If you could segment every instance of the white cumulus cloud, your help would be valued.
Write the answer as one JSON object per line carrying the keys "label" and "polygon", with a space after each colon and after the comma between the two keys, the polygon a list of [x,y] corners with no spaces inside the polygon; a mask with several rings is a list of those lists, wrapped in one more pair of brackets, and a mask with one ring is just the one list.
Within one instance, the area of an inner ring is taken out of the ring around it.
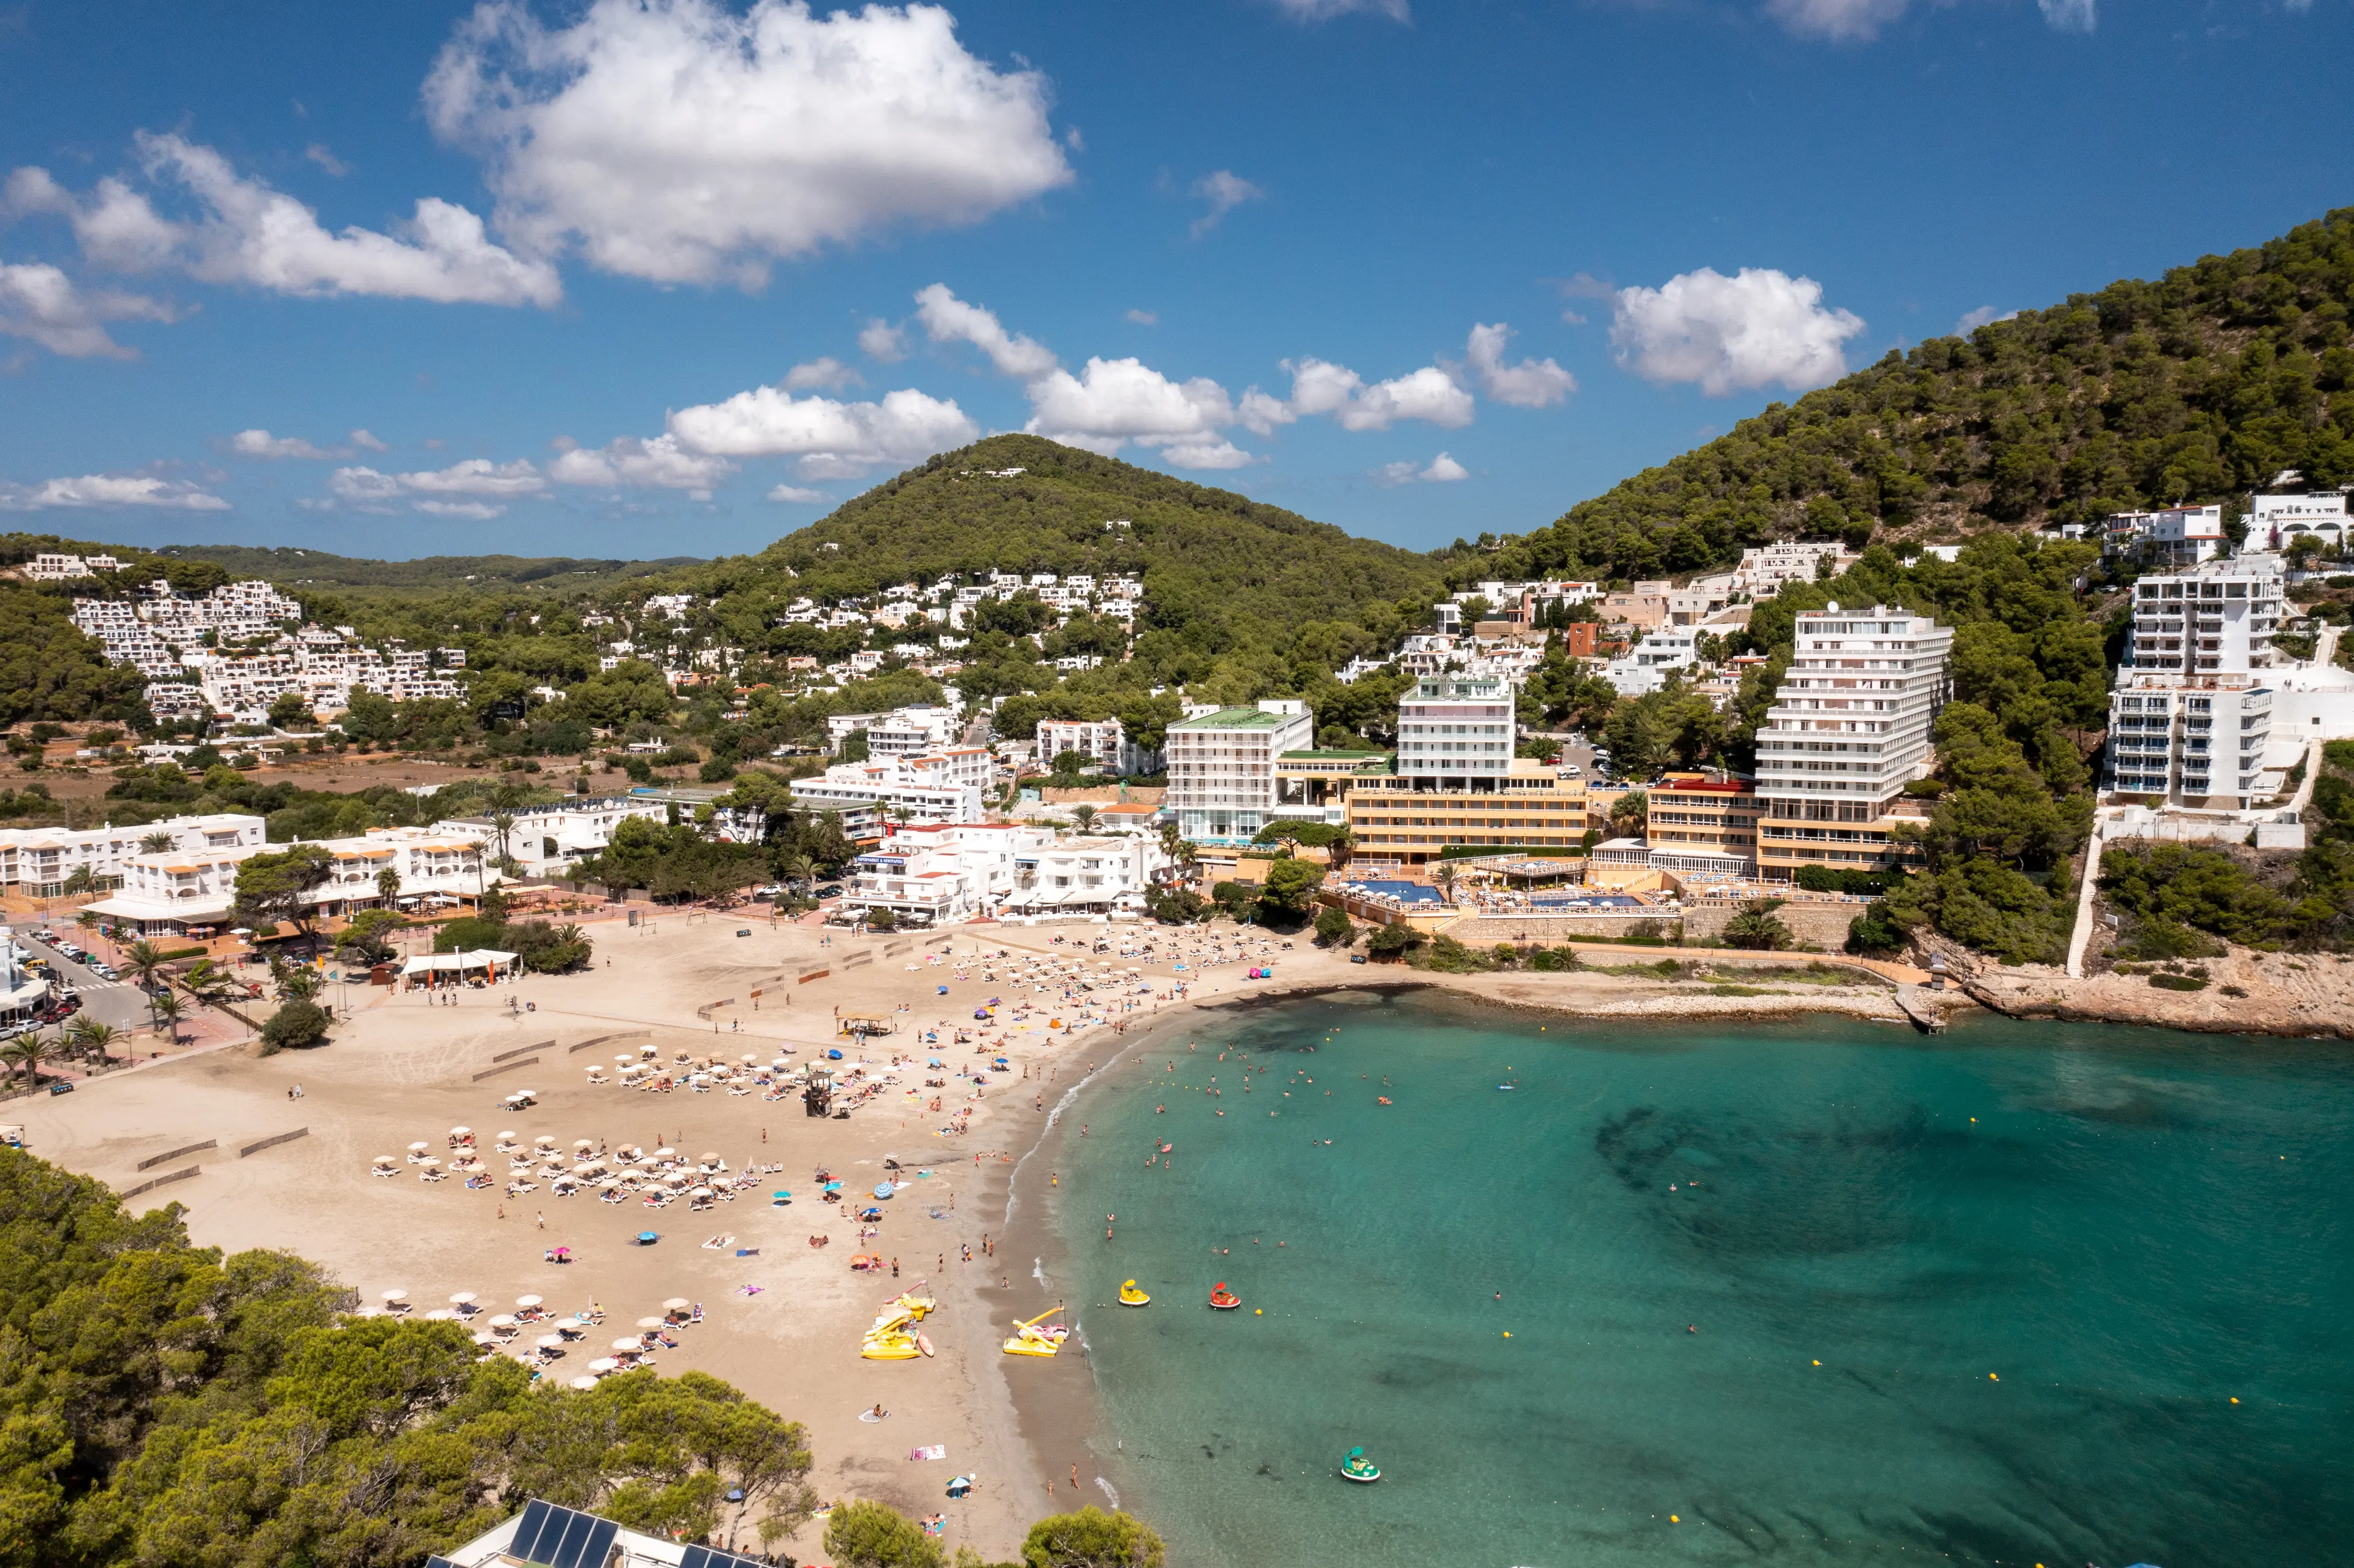
{"label": "white cumulus cloud", "polygon": [[[1346,430],[1384,429],[1401,419],[1421,419],[1448,429],[1469,425],[1474,417],[1474,397],[1437,366],[1426,366],[1404,376],[1367,386],[1353,369],[1311,357],[1282,365],[1294,377],[1287,411],[1293,417],[1330,415]],[[1250,405],[1266,422],[1288,422],[1270,417],[1263,402]]]}
{"label": "white cumulus cloud", "polygon": [[668,431],[688,451],[734,458],[792,456],[804,478],[855,478],[879,465],[912,462],[974,440],[979,430],[953,400],[940,400],[911,388],[892,390],[876,401],[846,402],[817,396],[798,398],[781,388],[762,386],[717,403],[687,408],[669,414]]}
{"label": "white cumulus cloud", "polygon": [[1225,439],[1211,440],[1188,440],[1172,442],[1160,449],[1165,461],[1173,467],[1195,470],[1229,470],[1246,466],[1260,460]]}
{"label": "white cumulus cloud", "polygon": [[[1184,445],[1196,459],[1217,451],[1214,432],[1235,422],[1235,413],[1227,393],[1214,381],[1203,376],[1178,383],[1133,357],[1112,360],[1091,357],[1077,376],[1058,368],[1030,384],[1028,391],[1034,413],[1024,429],[1060,442],[1110,455],[1130,441],[1149,446]],[[1235,466],[1232,461],[1190,463],[1204,467]]]}
{"label": "white cumulus cloud", "polygon": [[2039,10],[2049,26],[2056,30],[2092,33],[2096,26],[2095,0],[2038,0]]}
{"label": "white cumulus cloud", "polygon": [[1025,335],[1010,333],[992,312],[960,300],[944,283],[934,283],[917,292],[917,316],[933,342],[964,341],[981,350],[1002,375],[1027,379],[1044,375],[1057,366],[1057,357],[1044,346]]}
{"label": "white cumulus cloud", "polygon": [[1770,269],[1744,268],[1732,279],[1706,268],[1672,278],[1659,288],[1628,287],[1616,292],[1610,337],[1620,366],[1658,384],[1695,383],[1710,397],[1777,382],[1794,393],[1818,387],[1845,374],[1842,343],[1866,330],[1864,321],[1846,310],[1825,310],[1820,283]]}
{"label": "white cumulus cloud", "polygon": [[1506,365],[1502,355],[1512,329],[1501,323],[1493,325],[1475,324],[1469,336],[1467,357],[1484,394],[1492,400],[1518,407],[1543,408],[1558,404],[1577,388],[1575,377],[1551,359],[1525,359],[1515,365]]}
{"label": "white cumulus cloud", "polygon": [[830,503],[832,497],[826,493],[780,482],[766,493],[766,500],[777,503],[801,504],[817,504]]}
{"label": "white cumulus cloud", "polygon": [[1980,327],[1996,322],[2009,321],[2016,318],[2020,313],[2015,310],[2005,313],[1991,305],[1976,308],[1967,313],[1957,320],[1954,332],[1956,335],[1967,335]]}
{"label": "white cumulus cloud", "polygon": [[895,363],[905,358],[907,354],[900,327],[878,318],[870,320],[858,334],[858,343],[862,352],[880,363]]}
{"label": "white cumulus cloud", "polygon": [[355,450],[383,451],[387,446],[364,429],[349,431],[345,446],[324,449],[301,437],[276,437],[265,429],[248,429],[228,439],[228,449],[234,455],[268,461],[292,460],[335,460],[352,457]]}
{"label": "white cumulus cloud", "polygon": [[75,197],[38,168],[19,168],[9,176],[4,202],[13,212],[54,212],[69,219],[87,258],[127,272],[175,266],[205,281],[248,284],[297,296],[363,295],[451,302],[555,305],[562,286],[553,266],[520,258],[487,239],[482,219],[464,207],[431,197],[420,199],[399,237],[351,227],[331,235],[310,207],[255,179],[241,178],[220,153],[176,136],[142,132],[135,138],[148,179],[188,197],[197,214],[186,221],[161,215],[150,198],[118,178],[104,178],[89,196]]}
{"label": "white cumulus cloud", "polygon": [[1302,22],[1318,22],[1353,13],[1363,13],[1385,16],[1403,24],[1411,18],[1407,0],[1272,0],[1277,7],[1288,16]]}
{"label": "white cumulus cloud", "polygon": [[1197,181],[1192,194],[1209,202],[1209,210],[1193,223],[1190,230],[1192,237],[1198,239],[1216,227],[1230,211],[1241,205],[1264,198],[1265,192],[1255,184],[1226,170],[1217,170]]}
{"label": "white cumulus cloud", "polygon": [[365,466],[340,467],[330,475],[327,487],[334,500],[365,511],[384,513],[404,499],[417,511],[441,516],[493,517],[504,513],[503,501],[544,493],[547,482],[526,459],[498,465],[486,459],[469,459],[443,470],[387,473]]}
{"label": "white cumulus cloud", "polygon": [[503,234],[541,257],[574,244],[599,269],[663,281],[763,283],[769,263],[904,225],[970,224],[1068,182],[1072,172],[1048,123],[1046,82],[1034,70],[1002,71],[963,48],[949,12],[935,5],[870,6],[818,16],[799,0],[758,0],[742,13],[711,0],[594,0],[565,26],[544,26],[522,0],[484,0],[442,49],[423,89],[428,120],[440,137],[482,154]]}
{"label": "white cumulus cloud", "polygon": [[228,511],[230,503],[193,482],[137,475],[88,475],[51,479],[31,486],[0,482],[0,511],[143,507],[196,512]]}
{"label": "white cumulus cloud", "polygon": [[1400,461],[1383,465],[1372,471],[1375,480],[1385,487],[1394,487],[1415,482],[1450,482],[1469,479],[1469,471],[1443,450],[1426,466],[1419,467],[1412,461]]}
{"label": "white cumulus cloud", "polygon": [[1877,37],[1882,28],[1903,16],[1908,0],[1767,0],[1766,12],[1795,36],[1838,41],[1868,41]]}
{"label": "white cumulus cloud", "polygon": [[144,320],[170,323],[177,313],[163,302],[135,293],[84,291],[57,267],[40,263],[0,264],[0,334],[26,338],[63,357],[136,358],[138,353],[115,342],[105,328],[108,322]]}
{"label": "white cumulus cloud", "polygon": [[699,499],[707,499],[713,486],[735,471],[735,465],[725,458],[684,450],[676,437],[667,434],[646,440],[620,436],[601,449],[575,449],[564,452],[549,464],[547,477],[561,483],[588,486],[662,488],[684,491]]}
{"label": "white cumulus cloud", "polygon": [[1157,313],[1139,308],[1132,308],[1124,313],[1124,319],[1133,324],[1148,326],[1157,325],[1159,319]]}
{"label": "white cumulus cloud", "polygon": [[528,460],[518,459],[505,464],[493,464],[489,459],[466,459],[443,470],[407,472],[397,476],[404,489],[429,493],[512,497],[537,493],[545,489],[546,482]]}
{"label": "white cumulus cloud", "polygon": [[838,390],[850,386],[863,386],[863,378],[854,370],[831,356],[823,356],[816,360],[796,365],[788,371],[782,384],[790,390],[823,389]]}

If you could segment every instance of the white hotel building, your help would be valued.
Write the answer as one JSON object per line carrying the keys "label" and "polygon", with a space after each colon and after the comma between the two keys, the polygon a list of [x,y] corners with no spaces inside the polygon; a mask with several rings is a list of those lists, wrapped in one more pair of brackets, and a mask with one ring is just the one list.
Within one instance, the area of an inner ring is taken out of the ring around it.
{"label": "white hotel building", "polygon": [[[405,909],[447,908],[472,901],[502,880],[481,839],[439,827],[378,829],[356,837],[315,842],[329,853],[330,876],[305,899],[319,916],[347,916],[388,905],[376,880],[387,869],[400,874],[400,886],[391,904]],[[146,937],[217,932],[234,906],[237,869],[248,858],[296,846],[259,842],[198,851],[133,854],[124,862],[121,888],[88,907],[90,911]]]}
{"label": "white hotel building", "polygon": [[156,838],[169,838],[173,855],[263,846],[267,829],[263,818],[239,813],[182,816],[155,823],[74,830],[59,827],[0,830],[0,883],[11,895],[39,898],[60,896],[76,872],[88,872],[90,884],[98,890],[111,887],[124,880],[127,866],[143,853],[143,845]]}
{"label": "white hotel building", "polygon": [[978,917],[1006,919],[1140,912],[1147,889],[1169,859],[1157,839],[1147,835],[1058,837],[1054,830],[1034,823],[963,823],[892,828],[877,849],[859,856],[843,902],[848,907],[885,908],[937,926]]}
{"label": "white hotel building", "polygon": [[1272,819],[1278,800],[1275,761],[1286,752],[1307,749],[1313,736],[1313,720],[1302,700],[1272,698],[1250,706],[1218,709],[1185,719],[1168,727],[1166,749],[1168,786],[1162,803],[1187,839],[1206,842],[1249,840]]}
{"label": "white hotel building", "polygon": [[1756,736],[1756,796],[1766,821],[1872,823],[1884,816],[1908,782],[1925,776],[1933,748],[1933,722],[1949,697],[1951,630],[1900,609],[1882,606],[1843,611],[1836,602],[1823,610],[1801,612],[1796,619],[1793,657],[1775,702]]}

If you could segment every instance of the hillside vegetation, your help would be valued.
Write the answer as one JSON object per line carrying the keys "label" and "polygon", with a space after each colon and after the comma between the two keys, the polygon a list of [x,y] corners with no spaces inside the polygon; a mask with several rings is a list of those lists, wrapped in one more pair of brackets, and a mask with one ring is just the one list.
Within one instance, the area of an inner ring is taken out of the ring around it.
{"label": "hillside vegetation", "polygon": [[2296,468],[2318,486],[2354,481],[2354,352],[2348,316],[2354,306],[2354,208],[2342,208],[2267,243],[2173,269],[2156,281],[2129,280],[1957,336],[1939,337],[1737,425],[1730,433],[1574,506],[1550,527],[1506,540],[1476,575],[1646,577],[1729,564],[1744,546],[1797,533],[1865,540],[1876,532],[1953,538],[1984,526],[2088,522],[2117,510],[2227,500]]}
{"label": "hillside vegetation", "polygon": [[345,556],[312,549],[215,545],[162,546],[159,556],[214,563],[234,577],[262,577],[293,592],[310,588],[446,589],[457,583],[485,591],[515,588],[564,592],[607,588],[696,562],[698,557],[676,556],[648,560],[581,559],[567,557],[522,557],[505,555],[470,556],[439,556],[395,561]]}

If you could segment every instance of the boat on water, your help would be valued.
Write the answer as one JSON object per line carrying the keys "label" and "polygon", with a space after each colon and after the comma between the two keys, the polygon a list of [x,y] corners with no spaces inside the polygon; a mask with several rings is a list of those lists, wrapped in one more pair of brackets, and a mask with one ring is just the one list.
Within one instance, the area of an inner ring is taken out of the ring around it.
{"label": "boat on water", "polygon": [[1219,1282],[1214,1288],[1208,1298],[1208,1305],[1214,1309],[1230,1310],[1237,1308],[1241,1304],[1240,1298],[1229,1289],[1225,1282]]}
{"label": "boat on water", "polygon": [[1140,1288],[1136,1280],[1132,1278],[1124,1282],[1118,1294],[1118,1300],[1122,1306],[1141,1307],[1148,1305],[1151,1299],[1150,1296]]}
{"label": "boat on water", "polygon": [[1381,1479],[1382,1472],[1365,1455],[1363,1446],[1351,1448],[1341,1467],[1341,1475],[1345,1480],[1369,1484]]}

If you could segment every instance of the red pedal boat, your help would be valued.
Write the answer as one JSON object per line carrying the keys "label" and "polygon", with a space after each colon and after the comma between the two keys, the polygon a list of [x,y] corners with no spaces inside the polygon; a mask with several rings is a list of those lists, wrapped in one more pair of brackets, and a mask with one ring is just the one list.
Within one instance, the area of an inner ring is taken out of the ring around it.
{"label": "red pedal boat", "polygon": [[1225,1282],[1219,1282],[1208,1297],[1208,1305],[1214,1309],[1228,1310],[1237,1308],[1241,1305],[1240,1298],[1230,1290]]}

